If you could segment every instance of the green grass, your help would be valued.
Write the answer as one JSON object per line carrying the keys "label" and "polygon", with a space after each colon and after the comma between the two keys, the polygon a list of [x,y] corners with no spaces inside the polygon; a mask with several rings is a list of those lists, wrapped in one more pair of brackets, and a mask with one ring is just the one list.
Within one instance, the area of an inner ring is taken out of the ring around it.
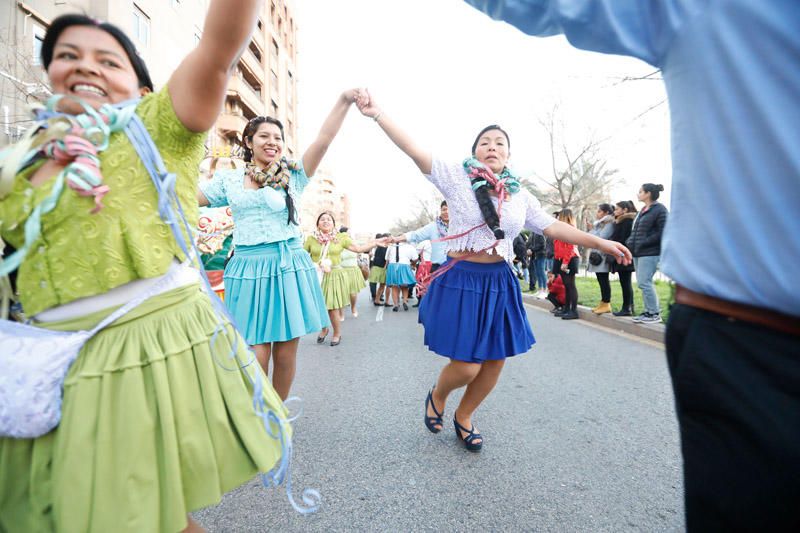
{"label": "green grass", "polygon": [[[578,304],[592,308],[598,306],[601,298],[599,285],[596,278],[592,273],[591,277],[576,276],[576,285],[578,289]],[[658,296],[662,319],[666,324],[669,314],[669,306],[673,302],[672,287],[672,283],[665,281],[654,281],[654,285]],[[611,304],[613,310],[616,311],[621,307],[622,301],[622,296],[619,281],[612,277],[611,282],[612,293]],[[635,315],[643,312],[644,308],[641,292],[634,281],[633,286]]]}

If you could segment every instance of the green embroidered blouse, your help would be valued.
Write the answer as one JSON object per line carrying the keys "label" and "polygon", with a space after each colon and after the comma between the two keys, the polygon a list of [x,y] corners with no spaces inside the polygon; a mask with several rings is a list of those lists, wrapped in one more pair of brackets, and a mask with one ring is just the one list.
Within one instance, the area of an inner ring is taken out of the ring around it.
{"label": "green embroidered blouse", "polygon": [[[343,250],[352,244],[350,236],[346,234],[339,234],[330,244],[328,248],[327,256],[331,261],[332,266],[340,265],[341,261],[341,254]],[[314,263],[320,262],[323,247],[313,235],[306,238],[304,245],[304,249],[309,252]]]}
{"label": "green embroidered blouse", "polygon": [[[25,313],[29,316],[76,299],[100,294],[136,279],[156,277],[165,273],[174,258],[184,259],[170,229],[161,219],[157,210],[158,195],[150,177],[124,132],[116,132],[111,135],[108,149],[100,154],[101,172],[110,191],[103,199],[104,208],[96,214],[89,214],[95,203],[92,197],[83,197],[65,186],[54,210],[42,217],[42,234],[18,269],[17,287]],[[166,86],[158,92],[147,95],[138,104],[136,110],[160,151],[166,167],[177,175],[176,190],[191,226],[196,225],[198,214],[196,195],[199,164],[204,154],[205,133],[195,133],[186,129],[175,114]],[[11,192],[0,203],[0,236],[13,246],[18,247],[24,243],[24,224],[34,207],[51,192],[53,179],[33,188],[27,178],[42,165],[42,161],[17,175]]]}

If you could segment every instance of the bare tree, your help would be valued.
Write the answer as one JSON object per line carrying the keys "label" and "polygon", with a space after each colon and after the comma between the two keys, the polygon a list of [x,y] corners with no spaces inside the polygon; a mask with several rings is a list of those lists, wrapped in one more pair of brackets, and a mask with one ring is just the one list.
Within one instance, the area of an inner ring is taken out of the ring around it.
{"label": "bare tree", "polygon": [[413,212],[409,217],[396,219],[391,229],[391,233],[395,235],[418,229],[428,224],[436,219],[440,211],[441,197],[436,196],[432,197],[428,196],[424,198],[418,197],[414,205]]}
{"label": "bare tree", "polygon": [[578,227],[584,227],[586,219],[593,214],[597,204],[607,201],[612,186],[617,180],[617,170],[608,167],[608,163],[602,156],[599,145],[603,141],[596,141],[591,138],[573,146],[568,145],[563,136],[564,127],[558,120],[557,106],[539,121],[548,136],[550,152],[551,173],[546,176],[536,176],[537,181],[541,183],[542,187],[537,186],[533,180],[524,181],[525,186],[545,204],[551,206],[556,210],[570,208],[576,216]]}

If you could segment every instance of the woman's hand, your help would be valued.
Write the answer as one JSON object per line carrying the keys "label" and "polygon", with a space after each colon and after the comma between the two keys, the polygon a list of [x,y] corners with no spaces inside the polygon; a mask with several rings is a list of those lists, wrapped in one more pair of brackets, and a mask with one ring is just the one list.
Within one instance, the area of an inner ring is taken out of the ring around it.
{"label": "woman's hand", "polygon": [[631,264],[632,260],[631,252],[624,245],[618,242],[602,239],[601,238],[600,243],[597,247],[598,250],[615,258],[618,263],[625,265]]}
{"label": "woman's hand", "polygon": [[375,239],[374,241],[374,245],[377,246],[385,247],[393,242],[393,237],[381,237],[383,238]]}
{"label": "woman's hand", "polygon": [[345,103],[349,105],[354,103],[357,101],[357,97],[359,93],[362,89],[357,88],[353,88],[345,91],[342,93],[341,98]]}
{"label": "woman's hand", "polygon": [[381,114],[381,110],[377,105],[368,90],[365,88],[363,89],[359,89],[355,97],[355,103],[359,110],[363,115],[373,119]]}

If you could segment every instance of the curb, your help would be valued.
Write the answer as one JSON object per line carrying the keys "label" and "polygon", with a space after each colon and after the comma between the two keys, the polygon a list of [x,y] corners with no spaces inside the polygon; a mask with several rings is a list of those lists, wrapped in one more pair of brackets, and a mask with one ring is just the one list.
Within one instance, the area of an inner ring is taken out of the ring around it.
{"label": "curb", "polygon": [[[583,306],[578,306],[578,312],[580,319],[610,329],[622,332],[649,340],[664,344],[665,326],[663,323],[653,324],[642,324],[633,322],[629,317],[615,317],[609,313],[600,315],[593,313],[590,308]],[[522,293],[524,303],[549,311],[553,306],[549,301],[542,299],[538,299],[534,295]]]}

